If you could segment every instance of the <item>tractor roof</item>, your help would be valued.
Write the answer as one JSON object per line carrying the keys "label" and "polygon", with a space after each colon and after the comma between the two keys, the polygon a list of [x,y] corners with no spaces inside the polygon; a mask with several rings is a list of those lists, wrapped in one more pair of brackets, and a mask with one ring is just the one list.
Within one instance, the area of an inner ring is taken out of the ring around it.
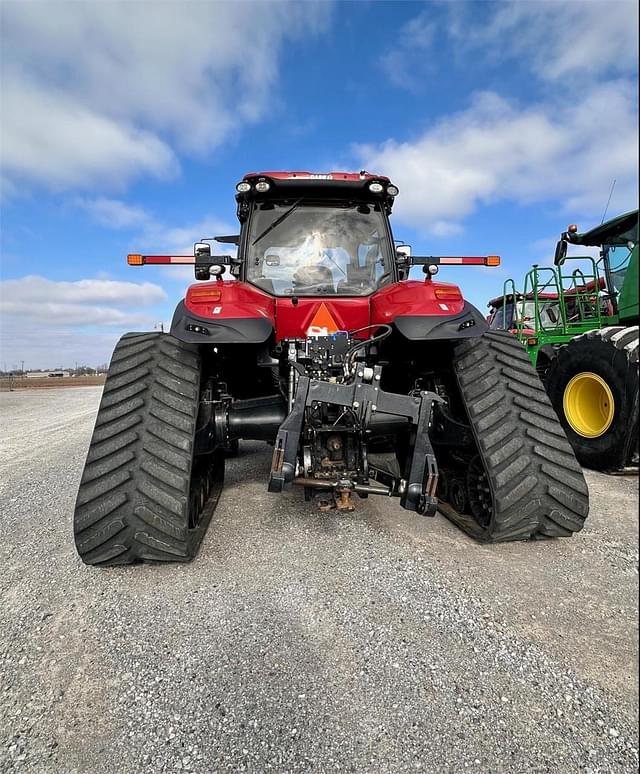
{"label": "tractor roof", "polygon": [[306,171],[281,171],[251,172],[244,175],[243,180],[251,180],[255,178],[269,178],[273,180],[314,180],[318,181],[327,180],[344,180],[354,182],[371,181],[380,180],[388,183],[390,182],[388,177],[367,172],[363,170],[358,173],[338,172],[318,173]]}
{"label": "tractor roof", "polygon": [[569,234],[569,241],[573,244],[588,246],[600,246],[604,243],[614,245],[626,245],[629,241],[638,242],[638,210],[636,209],[605,222],[584,233]]}
{"label": "tractor roof", "polygon": [[320,200],[384,202],[389,212],[398,191],[397,187],[393,186],[388,177],[371,173],[363,170],[358,173],[337,171],[322,173],[306,171],[277,171],[251,172],[246,174],[236,188],[237,192],[236,197],[238,201],[274,199],[295,199],[299,198]]}

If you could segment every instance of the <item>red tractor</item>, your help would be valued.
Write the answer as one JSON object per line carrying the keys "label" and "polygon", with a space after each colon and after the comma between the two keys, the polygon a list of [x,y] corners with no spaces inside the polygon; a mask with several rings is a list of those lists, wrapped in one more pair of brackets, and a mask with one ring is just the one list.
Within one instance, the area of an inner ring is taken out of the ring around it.
{"label": "red tractor", "polygon": [[[218,243],[237,246],[236,255],[213,255],[209,239],[196,244],[193,256],[128,256],[129,264],[194,263],[196,280],[176,309],[169,333],[130,333],[123,336],[113,354],[76,503],[74,526],[76,546],[84,562],[95,565],[188,560],[194,557],[221,493],[226,455],[241,440],[265,441],[274,447],[267,488],[275,494],[296,485],[323,510],[353,511],[356,497],[398,496],[401,507],[429,517],[438,509],[476,539],[490,542],[570,535],[581,529],[588,512],[588,493],[582,472],[523,346],[507,331],[490,331],[481,313],[465,300],[457,286],[432,280],[442,264],[497,265],[498,257],[414,257],[394,242],[389,220],[397,190],[387,177],[364,173],[265,172],[247,174],[235,188],[240,235],[216,237]],[[412,265],[423,266],[424,281],[407,279]]]}

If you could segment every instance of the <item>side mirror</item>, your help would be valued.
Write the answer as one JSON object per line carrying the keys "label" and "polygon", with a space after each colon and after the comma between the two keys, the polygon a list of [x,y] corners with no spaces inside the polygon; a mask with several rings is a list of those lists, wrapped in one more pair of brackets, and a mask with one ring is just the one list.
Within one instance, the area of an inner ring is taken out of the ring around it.
{"label": "side mirror", "polygon": [[235,266],[240,263],[240,259],[234,256],[226,255],[211,255],[210,246],[205,243],[198,243],[194,246],[195,262],[194,270],[196,279],[201,280],[210,280],[212,275],[217,279],[221,279],[225,270],[225,266]]}
{"label": "side mirror", "polygon": [[401,244],[396,246],[396,252],[398,256],[403,256],[407,258],[411,256],[411,245]]}
{"label": "side mirror", "polygon": [[560,266],[563,262],[567,253],[567,243],[564,239],[560,239],[557,243],[554,256],[554,266]]}
{"label": "side mirror", "polygon": [[194,244],[194,257],[198,258],[211,257],[211,248],[210,244],[202,242]]}

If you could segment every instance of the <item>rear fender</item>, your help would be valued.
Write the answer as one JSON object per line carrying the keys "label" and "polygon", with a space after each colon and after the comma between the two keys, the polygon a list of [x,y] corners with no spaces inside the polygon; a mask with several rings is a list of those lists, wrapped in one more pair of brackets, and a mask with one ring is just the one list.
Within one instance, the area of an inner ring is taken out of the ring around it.
{"label": "rear fender", "polygon": [[274,329],[275,315],[275,303],[273,298],[254,287],[238,281],[218,281],[190,286],[184,300],[177,305],[171,324],[171,334],[182,341],[200,344],[263,343],[270,337]]}
{"label": "rear fender", "polygon": [[470,338],[480,336],[488,330],[488,324],[481,312],[464,300],[458,287],[452,284],[429,281],[422,282],[409,280],[390,285],[375,294],[371,301],[371,323],[392,324],[406,338],[411,341]]}

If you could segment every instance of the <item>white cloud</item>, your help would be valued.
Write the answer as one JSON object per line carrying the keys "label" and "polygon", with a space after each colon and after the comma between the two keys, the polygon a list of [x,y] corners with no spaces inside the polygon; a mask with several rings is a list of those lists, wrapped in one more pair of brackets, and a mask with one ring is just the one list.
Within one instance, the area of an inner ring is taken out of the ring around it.
{"label": "white cloud", "polygon": [[137,174],[150,174],[161,178],[177,170],[177,162],[171,149],[154,134],[96,112],[54,86],[45,86],[4,72],[2,82],[2,163],[10,183],[20,191],[28,181],[40,180],[53,188],[75,187],[88,188],[103,186],[120,187]]}
{"label": "white cloud", "polygon": [[42,324],[53,324],[61,326],[116,326],[122,328],[137,328],[151,324],[155,318],[149,315],[129,312],[113,308],[83,304],[76,304],[54,303],[45,301],[36,303],[32,302],[23,303],[18,301],[8,300],[0,303],[0,309],[4,315],[20,318],[23,325],[27,325],[27,321]]}
{"label": "white cloud", "polygon": [[168,296],[161,287],[149,282],[138,283],[100,279],[87,279],[71,282],[50,280],[40,276],[27,276],[0,282],[0,314],[2,319],[0,343],[0,359],[9,363],[10,369],[16,359],[28,361],[29,367],[47,367],[60,364],[69,365],[75,361],[93,364],[103,362],[108,359],[117,337],[116,333],[96,333],[102,329],[113,328],[123,332],[129,330],[151,330],[164,315],[164,310],[153,312],[153,306],[165,302]]}
{"label": "white cloud", "polygon": [[380,58],[380,65],[390,82],[394,85],[412,92],[420,92],[425,76],[425,68],[428,69],[433,59],[433,55],[428,57],[427,53],[433,44],[436,33],[436,23],[431,20],[431,11],[425,11],[405,23],[394,38],[394,42],[383,52]]}
{"label": "white cloud", "polygon": [[29,368],[70,366],[77,362],[92,365],[108,362],[116,342],[122,333],[132,330],[157,330],[166,316],[168,296],[161,286],[150,281],[136,282],[116,280],[101,277],[74,281],[56,281],[40,276],[25,276],[0,282],[0,362],[12,368],[23,359]]}
{"label": "white cloud", "polygon": [[103,279],[86,279],[74,281],[55,281],[39,276],[28,276],[17,279],[0,281],[0,305],[11,304],[60,304],[78,305],[105,304],[111,306],[145,306],[166,301],[166,293],[162,288],[149,282],[138,283]]}
{"label": "white cloud", "polygon": [[[89,340],[87,330],[110,327],[126,330],[150,330],[157,322],[158,314],[138,311],[140,307],[149,307],[164,301],[168,298],[162,288],[149,282],[138,283],[109,280],[87,279],[74,282],[56,282],[43,277],[29,276],[0,282],[0,314],[2,318],[2,358],[11,360],[13,352],[19,352],[33,364],[34,351],[41,352],[40,340],[65,340],[71,352],[70,334],[82,336],[85,343]],[[51,364],[51,357],[58,363],[63,355],[55,343],[47,353],[48,357],[39,359],[41,365]],[[113,335],[92,334],[98,341],[114,343]],[[81,358],[81,348],[77,348],[75,359]],[[102,362],[105,358],[104,352],[98,359]]]}
{"label": "white cloud", "polygon": [[2,3],[3,93],[3,163],[13,183],[41,182],[53,188],[117,186],[140,174],[162,176],[176,173],[178,163],[170,145],[191,153],[207,153],[248,123],[257,121],[267,111],[277,79],[280,52],[286,43],[322,29],[332,9],[328,3],[103,2],[34,2]]}
{"label": "white cloud", "polygon": [[572,217],[600,215],[613,178],[617,180],[614,206],[617,211],[635,206],[637,199],[638,142],[635,91],[630,83],[619,81],[597,86],[571,103],[547,103],[519,106],[493,93],[476,94],[468,109],[439,121],[414,140],[406,142],[388,141],[380,145],[356,146],[356,154],[362,166],[389,175],[401,190],[396,207],[397,218],[424,232],[445,234],[456,229],[466,216],[482,205],[503,201],[513,201],[525,204],[542,201],[555,201],[560,210]]}
{"label": "white cloud", "polygon": [[145,209],[122,201],[103,197],[93,199],[77,199],[76,204],[87,211],[96,222],[102,225],[117,229],[147,226],[153,223],[153,219]]}
{"label": "white cloud", "polygon": [[[636,71],[638,59],[638,4],[632,0],[581,1],[563,2],[549,0],[545,2],[510,2],[497,4],[495,13],[489,16],[485,24],[470,23],[465,5],[452,3],[449,7],[451,13],[449,30],[457,45],[495,59],[507,57],[525,62],[541,77],[550,81],[566,78],[590,78],[607,73],[620,74]],[[567,90],[567,100],[575,96]]]}

